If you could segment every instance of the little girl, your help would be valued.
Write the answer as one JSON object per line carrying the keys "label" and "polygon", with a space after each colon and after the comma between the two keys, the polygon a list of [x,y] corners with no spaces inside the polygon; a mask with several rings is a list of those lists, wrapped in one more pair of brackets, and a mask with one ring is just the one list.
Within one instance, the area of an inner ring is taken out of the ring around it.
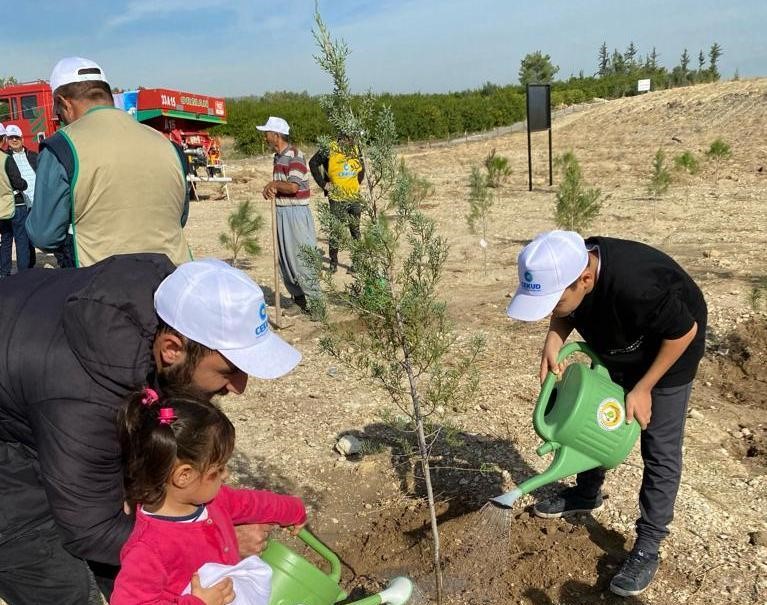
{"label": "little girl", "polygon": [[[270,492],[231,488],[223,484],[227,476],[226,464],[234,449],[235,428],[219,407],[186,394],[160,398],[154,390],[146,388],[129,397],[119,416],[118,423],[124,463],[126,500],[136,513],[135,527],[121,552],[121,569],[110,601],[111,605],[131,605],[152,604],[225,605],[235,598],[230,578],[206,588],[201,587],[196,571],[205,563],[238,564],[239,558],[235,524],[272,523],[297,528],[306,523],[306,512],[300,499]],[[191,594],[180,596],[191,582]]]}

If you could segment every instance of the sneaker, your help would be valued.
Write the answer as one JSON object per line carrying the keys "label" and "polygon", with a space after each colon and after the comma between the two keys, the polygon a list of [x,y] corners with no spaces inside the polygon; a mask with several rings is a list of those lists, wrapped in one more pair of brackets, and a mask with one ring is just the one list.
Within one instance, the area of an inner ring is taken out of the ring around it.
{"label": "sneaker", "polygon": [[590,513],[600,510],[603,506],[603,500],[601,495],[598,495],[596,499],[587,499],[579,495],[575,489],[569,488],[557,495],[534,504],[533,511],[536,516],[543,518],[558,518],[571,515],[578,513]]}
{"label": "sneaker", "polygon": [[650,584],[659,567],[658,555],[647,553],[642,550],[632,550],[628,557],[610,583],[610,591],[621,596],[633,596],[641,594]]}
{"label": "sneaker", "polygon": [[293,299],[294,304],[300,308],[302,312],[306,313],[308,310],[306,296],[302,294],[303,295],[294,296]]}

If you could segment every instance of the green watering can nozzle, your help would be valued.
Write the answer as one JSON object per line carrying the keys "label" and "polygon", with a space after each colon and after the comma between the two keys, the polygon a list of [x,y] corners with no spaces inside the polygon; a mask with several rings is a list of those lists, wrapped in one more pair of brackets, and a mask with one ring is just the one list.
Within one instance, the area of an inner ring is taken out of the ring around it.
{"label": "green watering can nozzle", "polygon": [[411,579],[404,577],[395,577],[389,584],[386,589],[377,594],[381,597],[381,603],[393,605],[403,605],[408,602],[412,595],[413,591],[413,585]]}
{"label": "green watering can nozzle", "polygon": [[518,488],[514,489],[497,497],[491,499],[490,502],[495,505],[502,508],[511,508],[516,501],[525,493]]}

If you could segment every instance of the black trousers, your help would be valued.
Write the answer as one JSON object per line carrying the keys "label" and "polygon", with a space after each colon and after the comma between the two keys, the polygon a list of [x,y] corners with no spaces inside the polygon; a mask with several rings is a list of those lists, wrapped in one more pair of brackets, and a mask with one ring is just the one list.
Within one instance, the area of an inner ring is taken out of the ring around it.
{"label": "black trousers", "polygon": [[[358,203],[352,203],[341,201],[330,200],[329,204],[332,214],[340,221],[348,224],[351,236],[357,241],[360,237],[360,231],[359,227],[361,214],[361,205]],[[331,237],[329,241],[329,256],[332,262],[338,263],[338,243]]]}
{"label": "black trousers", "polygon": [[[651,553],[657,553],[660,543],[669,533],[668,526],[673,519],[675,502],[681,478],[682,466],[682,447],[687,410],[692,387],[692,382],[682,386],[654,388],[652,392],[652,414],[650,424],[641,434],[641,452],[644,464],[643,478],[639,495],[640,516],[636,523],[637,540],[635,547]],[[606,470],[599,468],[577,475],[577,488],[579,493],[587,498],[596,498],[604,481]]]}
{"label": "black trousers", "polygon": [[94,563],[95,576],[88,563],[68,552],[63,545],[50,512],[44,490],[38,479],[39,468],[35,459],[20,444],[0,442],[0,483],[3,487],[0,497],[0,597],[10,605],[101,605],[100,589],[109,598],[117,568]]}

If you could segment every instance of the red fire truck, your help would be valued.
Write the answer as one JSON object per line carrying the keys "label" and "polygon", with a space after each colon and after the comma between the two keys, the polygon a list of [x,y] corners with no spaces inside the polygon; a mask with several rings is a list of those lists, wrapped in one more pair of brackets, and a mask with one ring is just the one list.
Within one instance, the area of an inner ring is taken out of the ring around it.
{"label": "red fire truck", "polygon": [[[163,89],[139,89],[115,94],[115,106],[131,113],[138,121],[146,124],[165,134],[169,138],[184,147],[193,167],[215,165],[220,155],[218,143],[206,130],[214,125],[226,123],[225,99],[178,91]],[[19,125],[23,134],[25,146],[34,150],[38,149],[40,141],[53,134],[59,126],[58,118],[53,111],[53,94],[47,81],[39,80],[34,82],[8,86],[0,89],[0,122],[6,127],[10,124]]]}

